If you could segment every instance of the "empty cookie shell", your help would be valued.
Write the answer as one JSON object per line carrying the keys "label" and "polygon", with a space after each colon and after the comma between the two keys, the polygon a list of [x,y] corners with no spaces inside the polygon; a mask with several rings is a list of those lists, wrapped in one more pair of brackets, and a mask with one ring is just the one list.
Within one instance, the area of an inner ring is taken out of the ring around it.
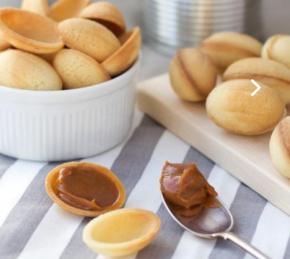
{"label": "empty cookie shell", "polygon": [[[91,0],[57,0],[51,7],[48,14],[49,17],[58,22],[63,21],[63,20],[79,16],[80,13],[83,8],[87,6],[90,1]],[[31,0],[34,1],[36,0]]]}
{"label": "empty cookie shell", "polygon": [[131,31],[126,33],[121,39],[120,41],[122,44],[120,48],[118,49],[109,57],[102,63],[103,67],[108,71],[111,76],[116,76],[122,73],[128,69],[136,60],[138,57],[141,45],[141,35],[140,30],[137,26],[131,30]]}
{"label": "empty cookie shell", "polygon": [[56,70],[62,79],[64,84],[64,89],[71,89],[84,87],[100,83],[106,81],[110,79],[110,77],[106,70],[95,60],[91,57],[79,51],[71,49],[63,49],[57,53],[54,59],[53,64]]}
{"label": "empty cookie shell", "polygon": [[0,85],[8,86],[8,87],[31,90],[62,90],[62,82],[60,78],[56,72],[50,64],[44,60],[39,57],[35,55],[18,50],[13,49],[9,49],[4,51],[0,53]]}
{"label": "empty cookie shell", "polygon": [[126,31],[126,27],[125,20],[122,13],[119,10],[116,6],[111,3],[103,1],[93,3],[88,6],[81,11],[80,17],[96,21],[102,24],[113,32],[117,36],[121,35]]}
{"label": "empty cookie shell", "polygon": [[63,47],[63,42],[58,32],[56,23],[50,19],[46,17],[27,11],[17,9],[9,8],[5,8],[0,10],[0,31],[6,41],[16,48],[30,52],[38,54],[45,53],[51,53],[55,52]]}
{"label": "empty cookie shell", "polygon": [[49,9],[48,2],[47,0],[22,0],[21,10],[22,9],[28,11],[29,11],[45,16],[47,15]]}
{"label": "empty cookie shell", "polygon": [[116,175],[111,170],[96,164],[85,162],[70,162],[58,166],[51,171],[47,176],[45,181],[46,191],[50,198],[58,205],[65,210],[71,213],[82,216],[90,217],[94,217],[112,210],[122,207],[125,201],[126,195],[123,185]]}
{"label": "empty cookie shell", "polygon": [[102,215],[88,223],[84,229],[83,234],[83,242],[93,251],[106,256],[117,257],[132,255],[144,248],[154,240],[160,229],[160,221],[159,217],[150,211],[139,209],[120,209]]}
{"label": "empty cookie shell", "polygon": [[66,45],[71,48],[76,49],[87,54],[95,59],[100,62],[104,61],[107,58],[115,52],[120,46],[120,42],[112,32],[102,25],[96,22],[91,21],[80,18],[71,18],[59,23],[58,27],[62,37]]}

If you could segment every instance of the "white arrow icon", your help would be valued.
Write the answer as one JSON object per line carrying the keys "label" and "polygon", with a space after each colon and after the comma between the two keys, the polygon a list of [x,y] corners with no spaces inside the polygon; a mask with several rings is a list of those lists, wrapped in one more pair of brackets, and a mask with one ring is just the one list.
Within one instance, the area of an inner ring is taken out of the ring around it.
{"label": "white arrow icon", "polygon": [[251,94],[251,96],[253,96],[259,91],[261,90],[259,89],[263,88],[261,86],[256,80],[252,79],[250,81],[254,84],[256,88],[255,91],[254,90]]}

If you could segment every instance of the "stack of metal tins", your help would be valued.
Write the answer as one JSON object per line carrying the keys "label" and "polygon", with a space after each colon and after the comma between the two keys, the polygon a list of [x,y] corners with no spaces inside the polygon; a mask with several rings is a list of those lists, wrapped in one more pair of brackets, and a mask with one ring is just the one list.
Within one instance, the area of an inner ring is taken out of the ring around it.
{"label": "stack of metal tins", "polygon": [[[216,32],[224,31],[249,32],[249,27],[255,27],[256,31],[261,29],[256,28],[260,21],[259,7],[261,1],[257,0],[144,0],[144,7],[143,28],[148,41],[163,52],[172,53],[177,48],[188,46],[197,46],[203,39]],[[251,21],[251,26],[248,25]]]}

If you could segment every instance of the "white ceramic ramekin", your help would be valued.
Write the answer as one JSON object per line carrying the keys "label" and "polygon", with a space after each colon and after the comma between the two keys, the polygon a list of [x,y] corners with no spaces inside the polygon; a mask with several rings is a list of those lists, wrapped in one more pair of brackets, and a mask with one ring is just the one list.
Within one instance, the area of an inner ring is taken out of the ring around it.
{"label": "white ceramic ramekin", "polygon": [[135,86],[138,68],[138,62],[127,71],[127,72],[116,78],[104,83],[89,87],[71,90],[46,92],[22,90],[4,87],[0,87],[0,153],[22,159],[41,161],[54,161],[69,160],[91,156],[102,152],[109,149],[123,141],[126,137],[131,127],[134,110],[135,100]]}

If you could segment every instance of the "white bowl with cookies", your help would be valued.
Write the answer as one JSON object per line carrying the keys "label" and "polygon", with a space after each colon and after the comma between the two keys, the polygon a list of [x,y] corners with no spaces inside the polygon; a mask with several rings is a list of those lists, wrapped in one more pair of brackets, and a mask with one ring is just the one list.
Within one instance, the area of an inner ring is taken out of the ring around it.
{"label": "white bowl with cookies", "polygon": [[127,31],[124,18],[119,10],[113,5],[107,2],[99,2],[88,5],[65,7],[72,12],[62,12],[64,7],[56,5],[43,7],[32,5],[30,1],[23,1],[22,9],[10,8],[4,8],[0,9],[0,137],[0,153],[18,158],[39,161],[51,161],[68,160],[91,156],[112,148],[124,140],[128,134],[132,124],[135,101],[135,85],[137,77],[141,39],[140,29],[136,27]]}

